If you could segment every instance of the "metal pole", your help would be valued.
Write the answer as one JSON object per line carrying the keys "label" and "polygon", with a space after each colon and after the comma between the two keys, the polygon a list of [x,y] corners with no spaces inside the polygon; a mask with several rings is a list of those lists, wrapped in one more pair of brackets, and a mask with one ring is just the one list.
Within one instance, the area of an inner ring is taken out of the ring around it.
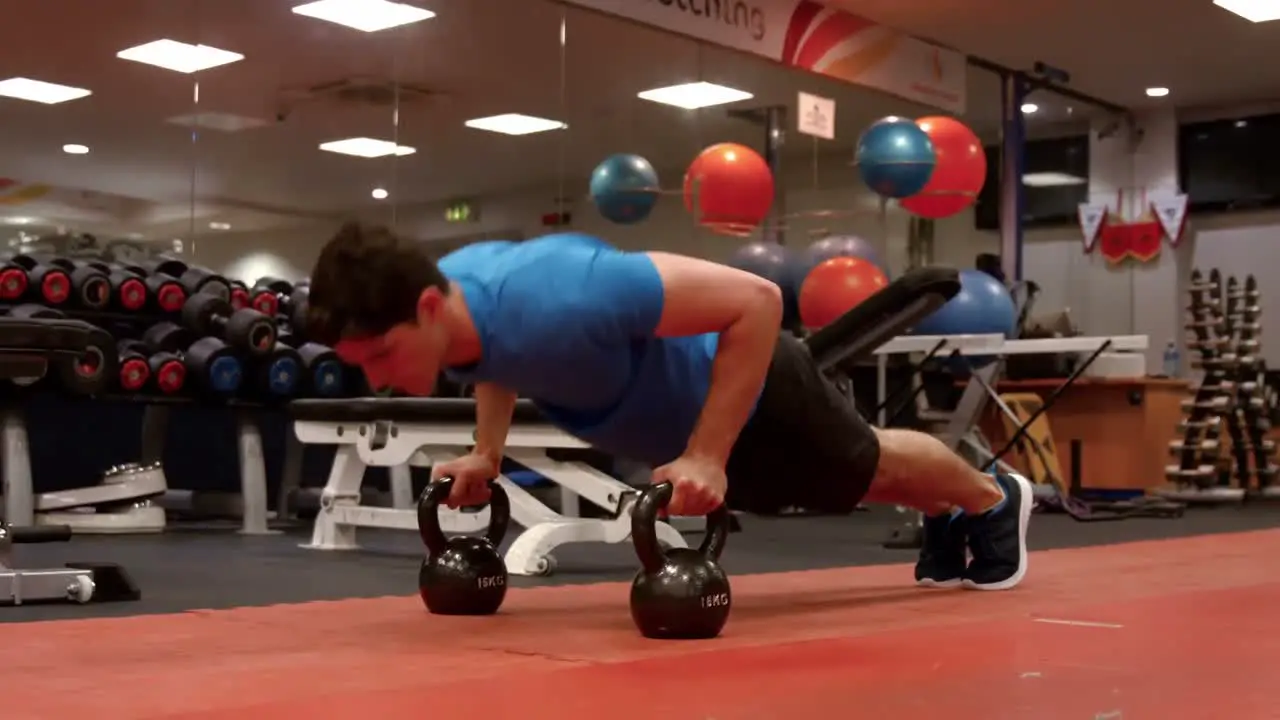
{"label": "metal pole", "polygon": [[1025,168],[1025,118],[1021,109],[1028,93],[1028,84],[1025,75],[1019,72],[1007,72],[1002,77],[1002,107],[1000,198],[1000,227],[1002,268],[1008,281],[1015,282],[1023,280],[1023,246],[1024,240],[1022,222],[1025,205],[1025,193],[1022,179]]}
{"label": "metal pole", "polygon": [[774,180],[774,198],[770,215],[770,226],[774,241],[781,245],[786,245],[784,221],[786,214],[786,196],[782,173],[782,153],[785,143],[787,110],[786,106],[771,106],[766,108],[764,126],[765,130],[764,157],[772,172]]}

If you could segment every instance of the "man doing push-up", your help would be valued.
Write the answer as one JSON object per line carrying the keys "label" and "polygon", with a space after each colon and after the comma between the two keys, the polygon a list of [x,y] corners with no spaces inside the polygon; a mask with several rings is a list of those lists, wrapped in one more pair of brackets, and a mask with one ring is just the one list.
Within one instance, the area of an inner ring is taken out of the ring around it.
{"label": "man doing push-up", "polygon": [[919,584],[998,590],[1018,585],[1027,570],[1026,533],[1033,499],[1025,478],[980,473],[930,435],[907,430],[872,428],[819,370],[801,342],[780,330],[782,302],[778,286],[751,274],[708,261],[666,253],[623,252],[587,235],[566,233],[519,242],[477,242],[433,261],[425,246],[381,228],[347,224],[325,245],[311,276],[309,330],[316,341],[330,344],[346,362],[361,367],[373,387],[391,387],[412,395],[429,396],[441,371],[454,380],[475,384],[477,443],[468,455],[435,467],[433,475],[454,477],[450,506],[477,505],[487,500],[487,482],[498,473],[517,395],[532,400],[552,424],[606,452],[652,465],[652,481],[673,483],[672,515],[701,515],[726,502],[731,508],[766,515],[795,506],[826,513],[850,513],[861,501],[915,507],[925,514],[925,544],[915,571]]}

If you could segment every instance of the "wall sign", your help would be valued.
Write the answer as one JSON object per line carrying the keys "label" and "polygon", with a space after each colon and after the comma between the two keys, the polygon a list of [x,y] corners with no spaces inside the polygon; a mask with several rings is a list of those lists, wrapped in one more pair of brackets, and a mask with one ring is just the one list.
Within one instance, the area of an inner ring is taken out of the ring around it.
{"label": "wall sign", "polygon": [[958,114],[965,111],[967,58],[964,54],[918,39],[841,10],[832,9],[812,0],[563,0],[570,4],[607,13],[707,42],[765,57],[783,64],[877,90]]}
{"label": "wall sign", "polygon": [[827,140],[835,140],[835,118],[836,104],[834,99],[824,98],[799,91],[797,103],[797,129],[800,133]]}

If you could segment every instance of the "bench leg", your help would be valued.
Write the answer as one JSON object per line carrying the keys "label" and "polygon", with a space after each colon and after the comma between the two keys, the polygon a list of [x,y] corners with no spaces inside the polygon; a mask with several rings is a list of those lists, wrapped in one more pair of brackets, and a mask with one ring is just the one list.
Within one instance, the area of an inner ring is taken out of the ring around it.
{"label": "bench leg", "polygon": [[311,542],[303,547],[322,550],[353,550],[359,548],[356,539],[356,526],[338,522],[337,508],[359,506],[361,497],[360,492],[366,468],[354,445],[340,445],[338,449],[325,487],[321,493],[320,508],[315,521]]}
{"label": "bench leg", "polygon": [[268,528],[269,511],[265,463],[261,433],[255,417],[247,412],[239,412],[236,417],[243,511],[241,533],[253,535],[265,535],[278,533]]}

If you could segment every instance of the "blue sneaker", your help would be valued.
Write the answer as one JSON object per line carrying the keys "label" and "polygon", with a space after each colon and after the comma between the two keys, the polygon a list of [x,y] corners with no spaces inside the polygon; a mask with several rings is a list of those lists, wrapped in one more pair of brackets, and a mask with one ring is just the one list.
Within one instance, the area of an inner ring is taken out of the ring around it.
{"label": "blue sneaker", "polygon": [[1026,574],[1028,562],[1026,536],[1033,505],[1032,487],[1028,480],[1018,474],[996,474],[995,479],[1005,493],[1005,499],[994,508],[982,514],[968,517],[968,545],[972,558],[964,573],[963,586],[970,589],[989,590],[1003,590],[1012,588],[1020,583]]}
{"label": "blue sneaker", "polygon": [[942,588],[959,586],[965,574],[967,559],[967,519],[963,514],[953,515],[948,514],[934,517],[926,516],[923,521],[923,541],[919,559],[915,568],[915,577],[917,585],[924,587]]}

